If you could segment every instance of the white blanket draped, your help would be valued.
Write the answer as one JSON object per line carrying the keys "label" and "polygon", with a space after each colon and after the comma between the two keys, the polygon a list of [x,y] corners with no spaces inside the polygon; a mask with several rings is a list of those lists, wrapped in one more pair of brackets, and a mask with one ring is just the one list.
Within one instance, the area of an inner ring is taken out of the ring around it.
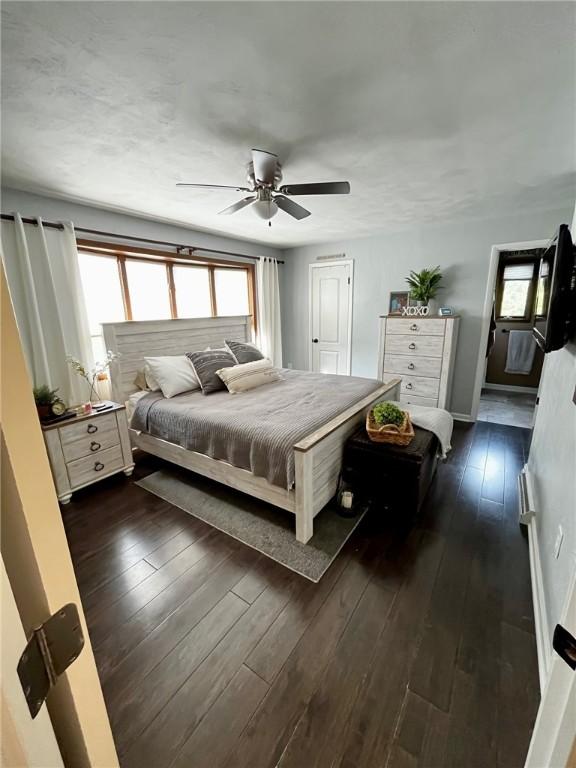
{"label": "white blanket draped", "polygon": [[439,440],[442,451],[442,458],[446,458],[448,453],[451,449],[451,439],[453,428],[453,417],[449,412],[443,409],[427,407],[410,404],[403,404],[395,402],[398,407],[409,413],[413,425],[433,432]]}

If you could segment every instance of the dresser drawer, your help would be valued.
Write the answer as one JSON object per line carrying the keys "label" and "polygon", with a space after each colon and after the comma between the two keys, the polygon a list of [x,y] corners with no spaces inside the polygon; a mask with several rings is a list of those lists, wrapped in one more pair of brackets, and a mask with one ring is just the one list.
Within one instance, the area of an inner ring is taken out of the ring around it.
{"label": "dresser drawer", "polygon": [[62,446],[64,447],[76,441],[80,438],[84,438],[89,437],[95,439],[105,433],[113,430],[117,431],[116,413],[111,413],[104,415],[99,415],[92,419],[86,419],[76,423],[61,427],[59,429]]}
{"label": "dresser drawer", "polygon": [[384,372],[392,374],[421,376],[435,378],[440,378],[442,363],[442,359],[437,357],[430,357],[403,355],[391,355],[386,354],[384,360]]}
{"label": "dresser drawer", "polygon": [[403,376],[401,383],[401,394],[408,395],[413,395],[430,398],[437,398],[439,390],[439,380],[437,379],[412,376]]}
{"label": "dresser drawer", "polygon": [[423,406],[428,407],[438,407],[437,399],[433,398],[428,398],[410,395],[401,395],[400,399],[400,403],[406,405],[410,404]]}
{"label": "dresser drawer", "polygon": [[94,434],[83,434],[72,441],[68,441],[62,447],[64,458],[66,463],[85,457],[97,454],[113,446],[120,444],[120,436],[116,423],[113,428],[98,432]]}
{"label": "dresser drawer", "polygon": [[73,488],[90,483],[105,476],[123,468],[124,464],[120,444],[99,452],[97,456],[88,456],[66,464],[71,487]]}
{"label": "dresser drawer", "polygon": [[401,335],[424,335],[443,336],[445,332],[446,319],[441,318],[423,318],[413,317],[411,318],[388,318],[386,322],[386,334]]}
{"label": "dresser drawer", "polygon": [[441,357],[443,352],[444,336],[423,336],[413,337],[406,335],[387,335],[385,341],[385,354],[398,354],[416,356]]}

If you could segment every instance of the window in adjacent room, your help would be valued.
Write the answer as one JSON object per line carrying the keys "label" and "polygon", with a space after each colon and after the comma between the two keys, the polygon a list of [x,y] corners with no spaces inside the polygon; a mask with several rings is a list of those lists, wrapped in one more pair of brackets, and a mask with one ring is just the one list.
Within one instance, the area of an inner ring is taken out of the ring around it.
{"label": "window in adjacent room", "polygon": [[506,319],[524,321],[528,321],[532,314],[532,303],[534,291],[535,262],[528,263],[515,263],[504,266],[501,277],[499,310],[497,319]]}
{"label": "window in adjacent room", "polygon": [[151,320],[239,315],[252,315],[255,324],[254,288],[255,274],[254,265],[238,262],[220,264],[184,261],[162,252],[139,249],[138,254],[119,250],[118,246],[79,240],[79,264],[85,296],[95,359],[100,361],[106,355],[101,323],[128,320]]}

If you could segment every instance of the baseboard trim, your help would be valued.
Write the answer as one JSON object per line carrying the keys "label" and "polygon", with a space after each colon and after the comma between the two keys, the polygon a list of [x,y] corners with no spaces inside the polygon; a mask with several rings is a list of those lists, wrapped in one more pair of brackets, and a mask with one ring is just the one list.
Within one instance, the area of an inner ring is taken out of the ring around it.
{"label": "baseboard trim", "polygon": [[529,387],[525,387],[514,385],[504,385],[487,383],[485,382],[482,386],[483,389],[487,389],[507,392],[514,392],[528,394],[537,394],[539,388]]}
{"label": "baseboard trim", "polygon": [[[543,695],[548,679],[551,661],[551,640],[543,581],[542,568],[540,556],[537,522],[538,516],[537,511],[528,524],[529,553],[531,580],[533,603],[540,689]],[[526,477],[530,509],[535,510],[530,473],[526,466],[524,470]]]}
{"label": "baseboard trim", "polygon": [[458,421],[469,422],[474,422],[477,420],[473,418],[472,418],[471,414],[466,414],[454,412],[451,413],[451,414],[454,420]]}

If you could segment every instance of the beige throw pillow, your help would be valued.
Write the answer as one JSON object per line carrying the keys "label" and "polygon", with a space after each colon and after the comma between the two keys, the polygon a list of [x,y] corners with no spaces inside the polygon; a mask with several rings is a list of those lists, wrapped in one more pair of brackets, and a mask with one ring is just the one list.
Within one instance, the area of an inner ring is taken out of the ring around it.
{"label": "beige throw pillow", "polygon": [[279,370],[274,368],[270,360],[264,359],[220,369],[215,372],[226,386],[230,393],[241,393],[261,386],[269,383],[281,380],[281,376]]}

